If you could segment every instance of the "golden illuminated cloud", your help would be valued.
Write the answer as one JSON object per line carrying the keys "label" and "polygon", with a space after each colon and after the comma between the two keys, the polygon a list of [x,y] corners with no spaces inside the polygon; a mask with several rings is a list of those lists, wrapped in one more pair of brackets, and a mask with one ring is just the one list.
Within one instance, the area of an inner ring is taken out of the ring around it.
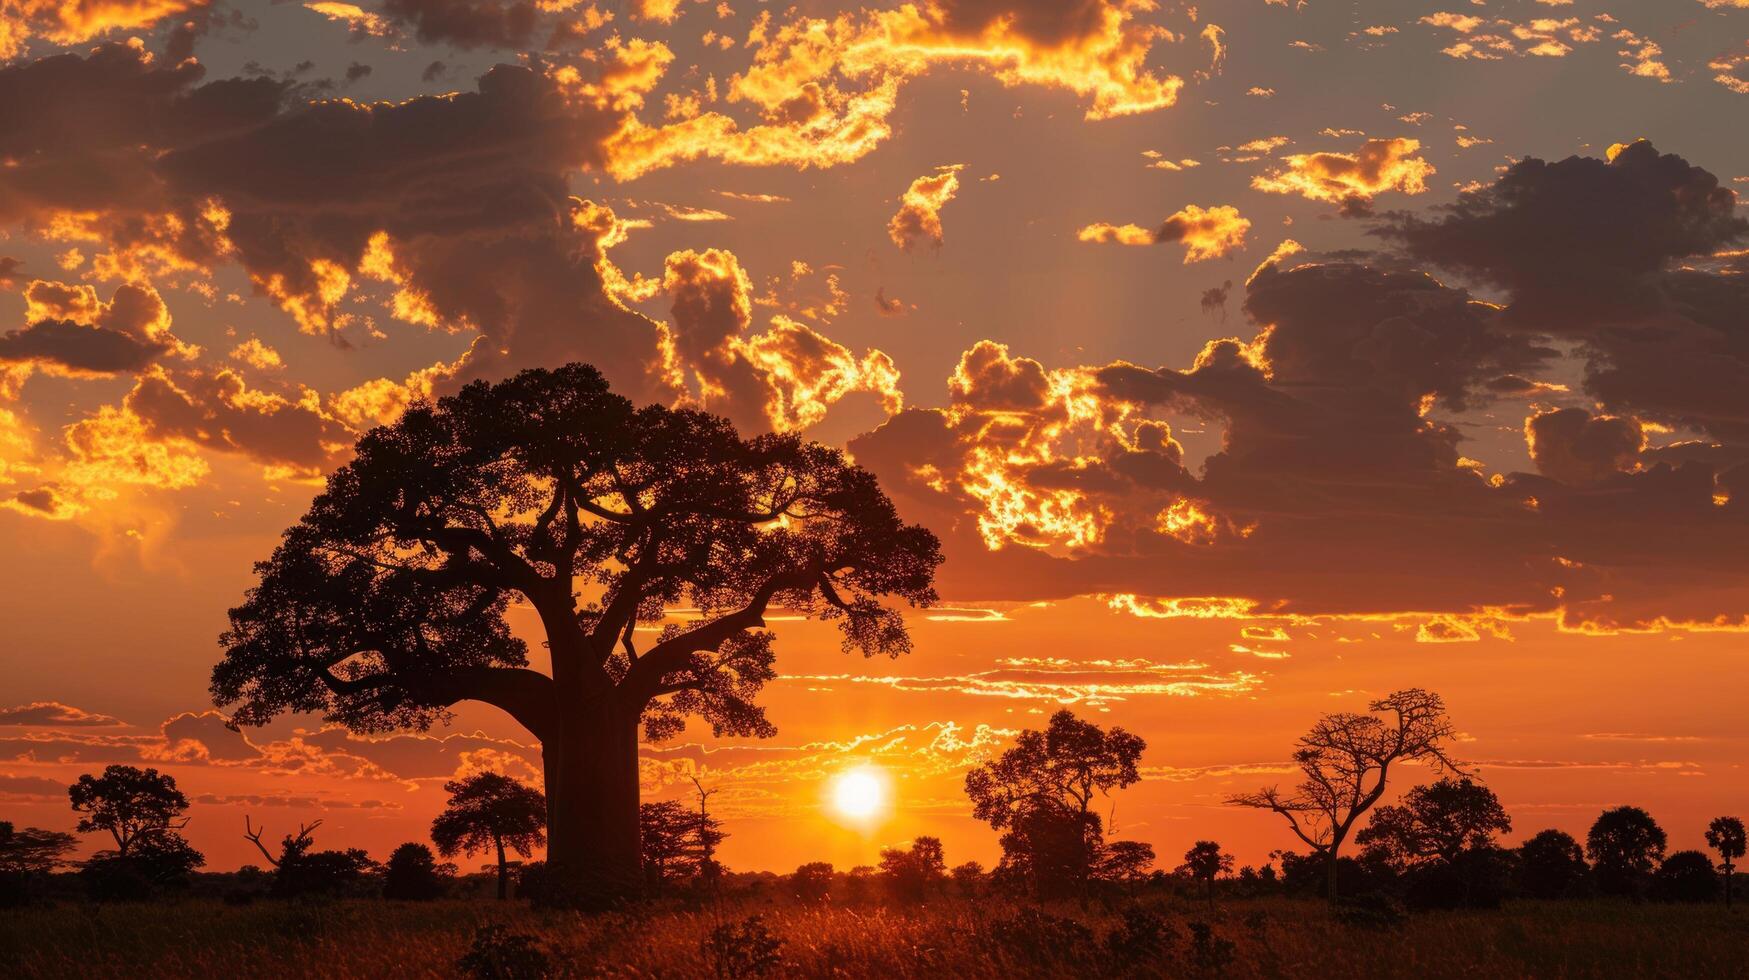
{"label": "golden illuminated cloud", "polygon": [[901,207],[890,220],[887,227],[889,237],[896,246],[908,252],[921,243],[937,248],[943,243],[943,232],[940,215],[940,209],[953,199],[959,188],[958,174],[964,165],[957,164],[939,168],[935,174],[923,176],[914,180],[901,198]]}
{"label": "golden illuminated cloud", "polygon": [[69,377],[99,377],[138,371],[162,358],[194,359],[200,348],[182,342],[171,331],[171,316],[160,294],[152,286],[125,283],[115,288],[109,301],[101,301],[94,286],[34,279],[24,291],[26,326],[0,334],[0,364],[25,372],[36,370]]}
{"label": "golden illuminated cloud", "polygon": [[707,157],[734,164],[828,167],[860,159],[891,134],[889,120],[902,85],[940,65],[968,65],[985,70],[1006,85],[1033,85],[1064,89],[1088,101],[1085,116],[1094,121],[1173,106],[1183,82],[1176,76],[1159,76],[1146,64],[1156,41],[1172,39],[1171,31],[1140,19],[1156,7],[1150,0],[1085,0],[1069,5],[995,4],[982,0],[938,0],[827,18],[797,16],[774,27],[769,11],[762,13],[746,39],[753,52],[751,67],[734,75],[722,97],[728,104],[749,106],[760,118],[748,125],[718,110],[685,113],[683,118],[655,126],[631,117],[608,142],[609,170],[622,181],[683,161]]}
{"label": "golden illuminated cloud", "polygon": [[[801,430],[823,421],[830,407],[854,392],[870,392],[890,415],[904,407],[898,369],[890,357],[877,349],[859,356],[812,327],[778,314],[764,332],[749,334],[755,302],[751,280],[732,251],[716,249],[676,251],[665,258],[663,278],[626,277],[615,268],[609,278],[626,301],[636,303],[661,295],[668,297],[670,322],[659,325],[662,363],[656,369],[701,407],[726,414],[747,429],[781,431]],[[603,227],[618,228],[609,211],[596,219]],[[805,275],[805,265],[793,271]]]}
{"label": "golden illuminated cloud", "polygon": [[1289,194],[1296,193],[1313,200],[1337,203],[1368,200],[1380,193],[1392,190],[1411,195],[1426,192],[1426,178],[1436,173],[1434,166],[1418,156],[1421,145],[1418,140],[1406,138],[1368,139],[1356,154],[1325,152],[1289,155],[1283,159],[1284,167],[1253,179],[1251,187],[1271,193]]}
{"label": "golden illuminated cloud", "polygon": [[354,32],[378,37],[387,36],[393,32],[393,26],[388,20],[357,5],[339,0],[312,0],[303,4],[306,8],[329,19],[347,24]]}
{"label": "golden illuminated cloud", "polygon": [[207,0],[67,0],[8,0],[0,6],[0,60],[17,57],[33,37],[59,45],[80,44],[113,32],[147,29],[161,20],[206,7]]}
{"label": "golden illuminated cloud", "polygon": [[1491,20],[1477,15],[1442,11],[1419,18],[1421,24],[1453,31],[1459,38],[1442,50],[1443,55],[1462,60],[1496,61],[1508,57],[1564,57],[1573,51],[1573,45],[1598,42],[1605,34],[1604,28],[1615,23],[1607,14],[1598,16],[1595,23],[1588,23],[1577,17],[1559,18],[1540,17],[1519,21],[1501,18]]}
{"label": "golden illuminated cloud", "polygon": [[1096,223],[1082,227],[1076,236],[1082,242],[1113,242],[1125,245],[1147,245],[1178,241],[1186,246],[1185,264],[1216,258],[1243,247],[1251,222],[1241,216],[1237,208],[1225,205],[1204,209],[1196,205],[1190,205],[1166,218],[1160,226],[1151,230],[1132,224],[1117,226],[1106,223]]}

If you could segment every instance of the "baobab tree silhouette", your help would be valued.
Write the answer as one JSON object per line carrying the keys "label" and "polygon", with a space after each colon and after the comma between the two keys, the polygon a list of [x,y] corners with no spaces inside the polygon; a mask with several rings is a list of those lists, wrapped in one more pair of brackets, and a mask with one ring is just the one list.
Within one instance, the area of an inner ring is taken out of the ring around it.
{"label": "baobab tree silhouette", "polygon": [[[590,366],[575,364],[554,370],[530,370],[497,384],[476,382],[434,404],[415,404],[396,423],[369,431],[270,559],[256,566],[261,581],[231,613],[211,691],[219,706],[236,705],[232,724],[259,725],[283,711],[314,711],[360,732],[428,728],[462,700],[483,701],[507,712],[542,742],[552,877],[580,905],[606,904],[640,891],[637,741],[670,737],[698,714],[720,734],[768,736],[775,731],[753,699],[775,672],[766,610],[780,607],[838,623],[847,649],[893,656],[910,648],[903,618],[880,597],[931,605],[940,544],[928,530],[904,524],[874,478],[835,450],[783,434],[741,438],[726,420],[698,411],[631,406]],[[531,608],[545,634],[551,673],[536,671],[502,617],[513,598]],[[660,629],[652,645],[638,649],[639,626]],[[691,607],[687,620],[658,627],[676,607]]]}

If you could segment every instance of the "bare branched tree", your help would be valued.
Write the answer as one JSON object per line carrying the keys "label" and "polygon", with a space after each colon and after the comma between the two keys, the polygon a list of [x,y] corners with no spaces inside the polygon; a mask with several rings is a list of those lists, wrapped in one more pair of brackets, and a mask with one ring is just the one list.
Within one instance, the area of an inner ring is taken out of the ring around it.
{"label": "bare branched tree", "polygon": [[1341,847],[1361,819],[1384,794],[1390,769],[1399,762],[1423,762],[1439,772],[1466,772],[1447,752],[1446,746],[1456,735],[1442,699],[1432,692],[1411,687],[1369,704],[1370,714],[1338,713],[1325,716],[1300,740],[1293,758],[1306,778],[1290,793],[1272,785],[1254,793],[1229,796],[1227,804],[1270,810],[1284,817],[1297,837],[1326,860],[1328,898],[1337,899],[1337,861]]}

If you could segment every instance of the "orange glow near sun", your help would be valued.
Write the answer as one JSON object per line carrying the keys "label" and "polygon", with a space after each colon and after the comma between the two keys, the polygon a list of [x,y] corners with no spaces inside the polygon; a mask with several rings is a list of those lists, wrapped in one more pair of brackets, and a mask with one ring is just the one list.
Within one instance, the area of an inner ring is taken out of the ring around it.
{"label": "orange glow near sun", "polygon": [[829,789],[831,810],[840,817],[852,822],[866,824],[878,821],[890,808],[890,781],[885,771],[876,766],[866,765],[845,771],[833,779]]}

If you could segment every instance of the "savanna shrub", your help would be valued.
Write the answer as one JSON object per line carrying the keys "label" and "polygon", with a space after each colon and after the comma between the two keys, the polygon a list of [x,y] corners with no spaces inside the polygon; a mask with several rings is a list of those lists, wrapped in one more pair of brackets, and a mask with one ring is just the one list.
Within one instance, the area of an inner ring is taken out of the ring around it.
{"label": "savanna shrub", "polygon": [[1136,906],[1124,909],[1120,924],[1108,933],[1105,940],[1106,952],[1120,968],[1132,968],[1156,964],[1171,951],[1177,940],[1176,929],[1159,913]]}
{"label": "savanna shrub", "polygon": [[1339,899],[1335,909],[1335,917],[1341,923],[1352,927],[1376,929],[1391,929],[1401,926],[1408,918],[1402,905],[1388,895],[1376,891]]}
{"label": "savanna shrub", "polygon": [[464,976],[478,980],[543,980],[555,974],[551,959],[535,936],[509,931],[502,925],[492,925],[478,929],[469,952],[457,960],[457,967]]}
{"label": "savanna shrub", "polygon": [[770,933],[760,915],[753,915],[736,924],[724,924],[716,927],[701,945],[717,977],[735,980],[765,976],[782,964],[780,950],[784,943]]}
{"label": "savanna shrub", "polygon": [[1223,975],[1235,958],[1237,945],[1231,941],[1214,936],[1210,926],[1202,922],[1193,922],[1189,924],[1191,939],[1187,960],[1192,969],[1203,975]]}
{"label": "savanna shrub", "polygon": [[1687,850],[1670,854],[1655,873],[1653,881],[1653,896],[1659,900],[1678,902],[1709,902],[1715,900],[1720,890],[1720,880],[1708,856],[1698,851]]}

